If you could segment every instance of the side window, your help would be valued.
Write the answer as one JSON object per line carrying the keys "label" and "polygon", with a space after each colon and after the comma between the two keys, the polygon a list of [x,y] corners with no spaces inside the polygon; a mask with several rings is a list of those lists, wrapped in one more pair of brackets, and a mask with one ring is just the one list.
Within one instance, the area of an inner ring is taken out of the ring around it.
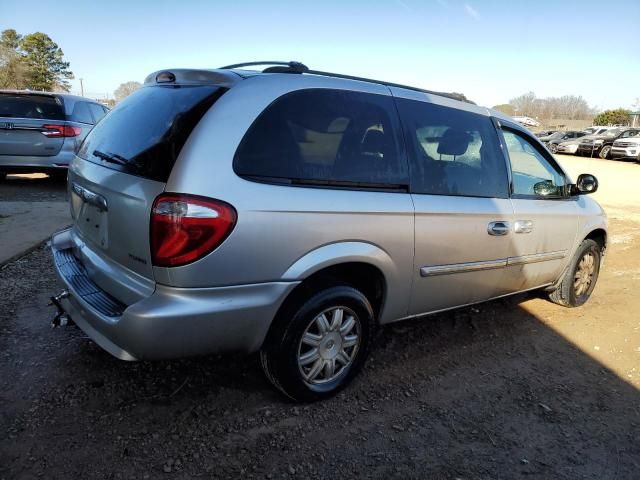
{"label": "side window", "polygon": [[76,102],[70,119],[71,121],[88,124],[93,124],[94,122],[91,113],[89,109],[89,104],[86,102]]}
{"label": "side window", "polygon": [[480,115],[424,102],[404,99],[398,99],[397,103],[403,123],[409,150],[411,170],[411,191],[415,193],[441,195],[452,195],[503,198],[508,198],[508,182],[507,169],[503,155],[500,149],[495,129],[490,118]]}
{"label": "side window", "polygon": [[556,198],[565,196],[565,178],[526,137],[514,131],[504,129],[502,130],[511,165],[513,184],[513,194],[534,197],[545,197]]}
{"label": "side window", "polygon": [[98,104],[91,103],[89,106],[90,110],[93,115],[93,120],[94,118],[95,123],[98,123],[106,113],[102,106]]}
{"label": "side window", "polygon": [[311,89],[292,92],[276,100],[254,122],[241,142],[234,159],[234,170],[238,175],[299,183],[356,182],[370,186],[407,185],[408,179],[406,164],[399,152],[398,136],[399,132],[392,97],[346,91]]}

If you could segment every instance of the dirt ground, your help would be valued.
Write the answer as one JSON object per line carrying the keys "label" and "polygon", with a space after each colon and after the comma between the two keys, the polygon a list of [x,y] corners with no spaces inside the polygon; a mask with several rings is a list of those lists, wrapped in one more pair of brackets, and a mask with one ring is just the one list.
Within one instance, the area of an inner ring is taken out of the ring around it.
{"label": "dirt ground", "polygon": [[610,214],[611,242],[599,283],[589,303],[578,309],[564,309],[535,294],[521,295],[465,309],[392,325],[382,330],[372,357],[355,383],[332,400],[310,405],[293,405],[277,394],[263,377],[256,357],[210,357],[168,362],[125,363],[110,357],[74,327],[53,331],[47,326],[53,310],[46,307],[47,297],[59,288],[47,251],[42,248],[0,270],[0,479],[294,478],[557,479],[636,479],[640,477],[640,274],[640,165],[565,157],[560,160],[571,173],[590,172],[600,177],[601,189],[596,195]]}

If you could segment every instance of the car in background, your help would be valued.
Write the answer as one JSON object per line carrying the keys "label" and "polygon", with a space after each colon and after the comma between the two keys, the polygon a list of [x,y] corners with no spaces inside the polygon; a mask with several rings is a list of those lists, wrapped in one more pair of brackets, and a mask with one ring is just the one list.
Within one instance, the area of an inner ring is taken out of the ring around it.
{"label": "car in background", "polygon": [[636,135],[636,136],[619,139],[614,141],[610,153],[610,159],[633,159],[640,162],[640,134]]}
{"label": "car in background", "polygon": [[556,132],[556,130],[544,130],[534,134],[535,136],[539,138],[546,137]]}
{"label": "car in background", "polygon": [[26,173],[43,172],[56,177],[66,178],[68,166],[74,156],[76,149],[96,123],[109,111],[107,107],[90,99],[63,93],[50,93],[26,91],[0,90],[0,181],[9,173]]}
{"label": "car in background", "polygon": [[602,159],[608,159],[613,143],[619,139],[625,139],[630,137],[634,137],[640,134],[640,129],[624,127],[616,127],[608,130],[602,134],[598,135],[591,135],[583,138],[577,149],[576,154],[580,156],[589,156],[593,157],[597,156]]}
{"label": "car in background", "polygon": [[586,137],[576,138],[560,142],[556,147],[555,151],[552,153],[563,154],[568,154],[575,155],[579,145],[583,138],[587,138]]}
{"label": "car in background", "polygon": [[610,126],[590,126],[592,127],[585,128],[583,131],[587,133],[589,135],[598,135],[616,127]]}
{"label": "car in background", "polygon": [[547,146],[552,153],[556,153],[558,145],[563,142],[566,141],[583,137],[587,135],[587,133],[583,131],[558,131],[551,135],[546,137],[539,138],[540,141]]}

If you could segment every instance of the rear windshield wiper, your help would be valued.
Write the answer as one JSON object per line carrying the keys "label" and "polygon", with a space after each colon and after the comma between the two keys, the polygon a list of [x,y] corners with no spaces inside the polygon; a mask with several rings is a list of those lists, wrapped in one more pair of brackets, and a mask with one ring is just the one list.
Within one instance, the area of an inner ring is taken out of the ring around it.
{"label": "rear windshield wiper", "polygon": [[94,150],[93,155],[105,161],[123,166],[129,166],[129,161],[123,157],[119,155],[115,154],[109,154],[98,150]]}

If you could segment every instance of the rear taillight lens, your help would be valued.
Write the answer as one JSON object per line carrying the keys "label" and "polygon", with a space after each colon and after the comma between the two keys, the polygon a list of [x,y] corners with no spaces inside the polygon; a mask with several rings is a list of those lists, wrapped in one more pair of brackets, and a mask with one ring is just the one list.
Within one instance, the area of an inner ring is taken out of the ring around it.
{"label": "rear taillight lens", "polygon": [[68,125],[61,125],[47,124],[42,126],[42,134],[50,138],[71,137],[75,137],[80,135],[83,130],[79,127]]}
{"label": "rear taillight lens", "polygon": [[201,197],[182,194],[161,194],[154,202],[151,214],[150,234],[152,259],[154,266],[171,267],[184,265],[195,261],[203,257],[219,246],[231,232],[235,225],[237,216],[234,208],[225,202]]}

